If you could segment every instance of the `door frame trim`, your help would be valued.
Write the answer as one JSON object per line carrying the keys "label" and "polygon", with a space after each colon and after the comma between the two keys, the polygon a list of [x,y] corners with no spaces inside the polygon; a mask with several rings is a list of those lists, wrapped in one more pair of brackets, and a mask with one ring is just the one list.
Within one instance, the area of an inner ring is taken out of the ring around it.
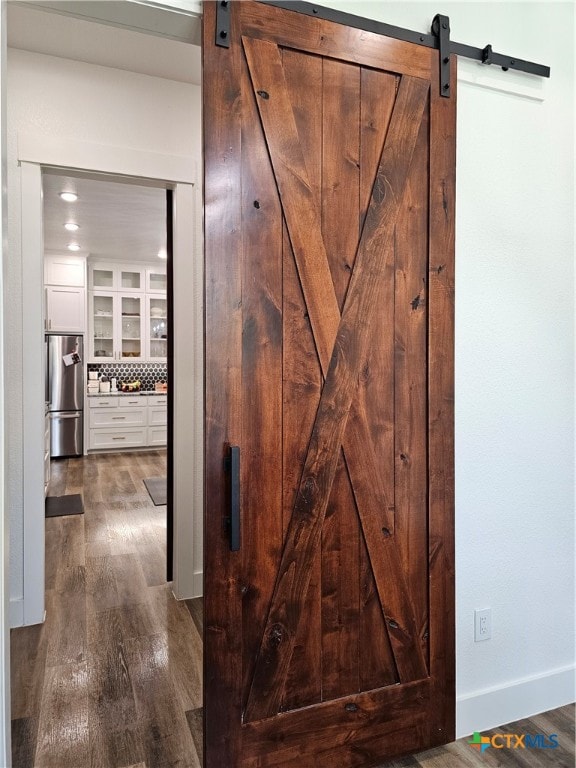
{"label": "door frame trim", "polygon": [[[203,273],[200,245],[194,224],[198,207],[197,159],[193,156],[177,156],[45,136],[23,134],[18,136],[18,159],[21,172],[22,267],[27,278],[23,283],[23,302],[27,309],[23,322],[24,376],[23,403],[24,425],[23,434],[24,544],[22,597],[10,601],[11,626],[34,624],[44,622],[44,566],[43,418],[44,382],[42,336],[43,318],[42,303],[43,269],[37,253],[42,253],[42,199],[41,168],[63,168],[88,174],[105,174],[126,182],[147,183],[174,190],[174,268],[178,275],[174,284],[183,288],[172,295],[176,314],[188,308],[196,325],[202,328],[201,302],[191,302],[188,287],[192,281],[195,295],[202,291]],[[194,487],[188,465],[185,472],[174,467],[174,594],[179,600],[197,596],[198,574],[202,567],[179,542],[194,542],[196,517],[200,516],[203,504],[202,487]],[[174,403],[176,412],[184,412],[193,394],[193,430],[174,425],[174,454],[184,456],[196,466],[202,465],[203,445],[202,387],[189,386],[180,366],[175,366]],[[196,214],[192,217],[178,217],[176,211],[191,206]],[[195,369],[199,358],[196,353],[193,360],[194,375],[191,381],[197,381]],[[180,504],[189,514],[176,514]],[[179,342],[189,345],[189,334]],[[182,333],[187,322],[181,322]],[[197,258],[187,258],[192,252]]]}

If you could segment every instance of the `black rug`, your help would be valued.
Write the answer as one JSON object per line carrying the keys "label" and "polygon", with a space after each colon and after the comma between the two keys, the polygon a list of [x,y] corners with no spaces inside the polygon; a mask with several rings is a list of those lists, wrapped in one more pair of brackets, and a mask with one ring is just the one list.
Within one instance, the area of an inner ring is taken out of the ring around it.
{"label": "black rug", "polygon": [[155,506],[167,505],[167,481],[166,477],[154,477],[145,479],[143,481]]}
{"label": "black rug", "polygon": [[71,494],[60,496],[47,496],[45,502],[45,517],[50,517],[75,515],[84,513],[82,494]]}

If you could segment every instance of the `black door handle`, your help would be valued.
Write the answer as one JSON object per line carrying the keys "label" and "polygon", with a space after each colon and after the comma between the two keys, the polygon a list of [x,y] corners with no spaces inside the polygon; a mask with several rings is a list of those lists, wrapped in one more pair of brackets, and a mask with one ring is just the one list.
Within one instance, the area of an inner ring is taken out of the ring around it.
{"label": "black door handle", "polygon": [[240,446],[230,446],[227,464],[230,474],[230,515],[226,520],[230,543],[230,551],[235,552],[240,550]]}

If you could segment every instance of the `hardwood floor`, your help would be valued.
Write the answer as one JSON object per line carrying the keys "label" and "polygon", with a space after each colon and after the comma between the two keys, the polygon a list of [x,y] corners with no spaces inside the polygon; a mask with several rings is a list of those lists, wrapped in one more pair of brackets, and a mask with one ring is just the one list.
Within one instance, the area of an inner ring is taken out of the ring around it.
{"label": "hardwood floor", "polygon": [[12,685],[13,761],[15,768],[117,768],[121,766],[197,768],[201,765],[201,735],[202,659],[201,634],[185,604],[174,599],[165,581],[165,507],[154,507],[141,479],[165,473],[165,452],[102,455],[54,462],[50,495],[83,493],[85,514],[46,519],[46,623],[12,631]]}
{"label": "hardwood floor", "polygon": [[[46,519],[46,623],[12,631],[13,768],[200,768],[202,764],[202,600],[176,602],[165,582],[165,507],[154,507],[141,479],[165,473],[165,453],[158,452],[94,456],[53,462],[52,495],[83,493],[85,515]],[[490,733],[559,733],[559,749],[487,750],[481,755],[463,739],[447,746],[384,764],[381,768],[462,768],[503,766],[513,768],[572,768],[575,764],[574,739],[574,706],[568,706],[490,731]]]}

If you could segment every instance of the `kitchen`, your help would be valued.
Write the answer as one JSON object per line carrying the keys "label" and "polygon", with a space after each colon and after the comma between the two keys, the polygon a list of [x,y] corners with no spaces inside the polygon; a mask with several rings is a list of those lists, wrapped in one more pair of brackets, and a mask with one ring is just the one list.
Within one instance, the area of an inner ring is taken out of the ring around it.
{"label": "kitchen", "polygon": [[160,495],[152,498],[155,504],[166,504],[167,391],[169,332],[167,285],[167,201],[164,189],[52,172],[43,173],[46,394],[45,449],[45,494],[49,503],[54,498],[49,479],[62,461],[85,462],[88,457],[106,453],[158,452],[158,470],[152,472]]}

